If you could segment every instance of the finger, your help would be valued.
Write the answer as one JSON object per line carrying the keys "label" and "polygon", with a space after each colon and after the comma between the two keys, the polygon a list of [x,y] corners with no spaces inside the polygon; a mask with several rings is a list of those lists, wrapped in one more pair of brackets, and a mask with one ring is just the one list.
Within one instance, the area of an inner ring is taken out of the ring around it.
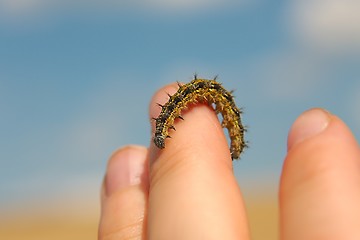
{"label": "finger", "polygon": [[[249,239],[248,227],[241,193],[232,171],[232,163],[229,148],[221,126],[213,109],[206,105],[199,104],[182,113],[184,121],[180,120],[175,122],[176,131],[170,131],[171,139],[166,140],[166,147],[160,151],[151,142],[149,210],[149,219],[148,228],[149,239],[163,240],[174,239],[185,239],[189,240],[196,239]],[[166,92],[172,93],[176,91],[176,85],[172,85],[158,91],[151,101],[150,116],[156,118],[161,110],[155,104],[167,102]]]}
{"label": "finger", "polygon": [[288,154],[285,160],[281,179],[280,196],[280,207],[281,239],[324,239],[328,240],[337,239],[360,239],[360,154],[358,144],[348,128],[340,119],[321,109],[313,109],[302,114],[295,122],[290,132],[288,141],[289,147]]}
{"label": "finger", "polygon": [[131,239],[136,240],[145,239],[145,224],[147,203],[148,187],[148,172],[147,149],[143,147],[133,146],[128,146],[119,150],[111,157],[109,161],[101,195],[101,217],[99,227],[99,239],[104,239],[108,240],[112,239],[120,240]]}

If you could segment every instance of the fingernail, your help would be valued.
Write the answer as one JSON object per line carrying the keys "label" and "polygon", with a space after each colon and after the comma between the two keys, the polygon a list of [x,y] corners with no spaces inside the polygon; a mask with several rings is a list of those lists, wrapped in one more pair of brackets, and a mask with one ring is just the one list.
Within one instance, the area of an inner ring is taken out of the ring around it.
{"label": "fingernail", "polygon": [[325,130],[329,124],[330,120],[330,114],[325,110],[318,108],[314,108],[316,109],[311,109],[305,112],[299,116],[292,126],[289,133],[288,142],[288,151],[294,146],[299,143],[307,139],[315,136]]}
{"label": "fingernail", "polygon": [[128,146],[121,149],[114,154],[109,162],[106,175],[105,182],[106,195],[108,196],[115,192],[123,189],[130,186],[139,184],[147,179],[146,148],[135,146]]}

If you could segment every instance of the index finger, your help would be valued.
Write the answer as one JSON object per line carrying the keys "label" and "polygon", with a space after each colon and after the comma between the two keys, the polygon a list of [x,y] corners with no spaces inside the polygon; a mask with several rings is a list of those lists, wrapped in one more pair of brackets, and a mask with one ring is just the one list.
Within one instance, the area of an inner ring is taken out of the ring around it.
{"label": "index finger", "polygon": [[[150,181],[148,227],[149,238],[158,240],[165,239],[249,239],[249,233],[242,196],[232,170],[232,163],[227,141],[219,121],[213,109],[205,104],[197,104],[181,114],[185,120],[175,122],[176,131],[171,131],[171,139],[166,140],[166,147],[160,151],[151,141],[150,152]],[[164,104],[168,99],[167,92],[173,94],[177,89],[177,84],[172,84],[158,91],[153,98],[150,105],[150,117],[157,117],[161,109],[155,103]],[[152,128],[154,134],[154,122]]]}

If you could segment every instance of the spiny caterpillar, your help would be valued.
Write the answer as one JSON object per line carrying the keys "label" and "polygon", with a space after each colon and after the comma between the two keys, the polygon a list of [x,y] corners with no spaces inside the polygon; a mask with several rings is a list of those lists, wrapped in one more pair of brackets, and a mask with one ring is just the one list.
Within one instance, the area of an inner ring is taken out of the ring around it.
{"label": "spiny caterpillar", "polygon": [[221,126],[227,128],[231,140],[230,149],[232,159],[238,159],[241,153],[246,146],[244,139],[244,127],[241,122],[241,110],[236,107],[234,99],[231,92],[228,91],[222,87],[221,83],[217,82],[215,77],[213,80],[201,79],[197,79],[196,74],[193,80],[189,83],[182,85],[178,82],[179,90],[172,96],[168,94],[170,98],[166,104],[162,105],[158,104],[162,109],[158,117],[152,119],[156,120],[156,125],[155,134],[153,140],[156,146],[161,149],[165,147],[165,139],[170,138],[169,131],[171,129],[175,130],[174,123],[175,119],[179,118],[183,120],[183,117],[180,115],[182,110],[186,108],[189,104],[194,104],[199,102],[203,103],[207,103],[210,105],[214,104],[216,113],[221,113],[223,118]]}

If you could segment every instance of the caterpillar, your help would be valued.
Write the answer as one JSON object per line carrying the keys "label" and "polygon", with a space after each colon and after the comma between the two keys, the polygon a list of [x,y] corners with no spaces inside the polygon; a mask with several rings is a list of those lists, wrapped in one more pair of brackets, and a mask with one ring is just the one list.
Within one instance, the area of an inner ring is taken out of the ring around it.
{"label": "caterpillar", "polygon": [[203,79],[198,79],[196,75],[190,83],[184,84],[177,83],[179,87],[175,94],[169,96],[168,102],[163,105],[158,104],[161,108],[161,112],[157,118],[152,118],[156,121],[155,126],[155,132],[153,140],[156,146],[161,149],[165,148],[165,139],[170,138],[169,133],[170,129],[175,130],[174,123],[175,119],[178,118],[184,120],[180,113],[190,104],[194,104],[199,102],[203,103],[207,103],[211,106],[214,105],[216,113],[222,113],[222,120],[221,126],[227,128],[230,138],[230,151],[232,159],[238,159],[243,149],[247,146],[244,140],[244,135],[245,129],[241,121],[241,115],[242,111],[236,107],[232,91],[230,92],[223,88],[222,84],[216,81],[216,76],[213,80]]}

